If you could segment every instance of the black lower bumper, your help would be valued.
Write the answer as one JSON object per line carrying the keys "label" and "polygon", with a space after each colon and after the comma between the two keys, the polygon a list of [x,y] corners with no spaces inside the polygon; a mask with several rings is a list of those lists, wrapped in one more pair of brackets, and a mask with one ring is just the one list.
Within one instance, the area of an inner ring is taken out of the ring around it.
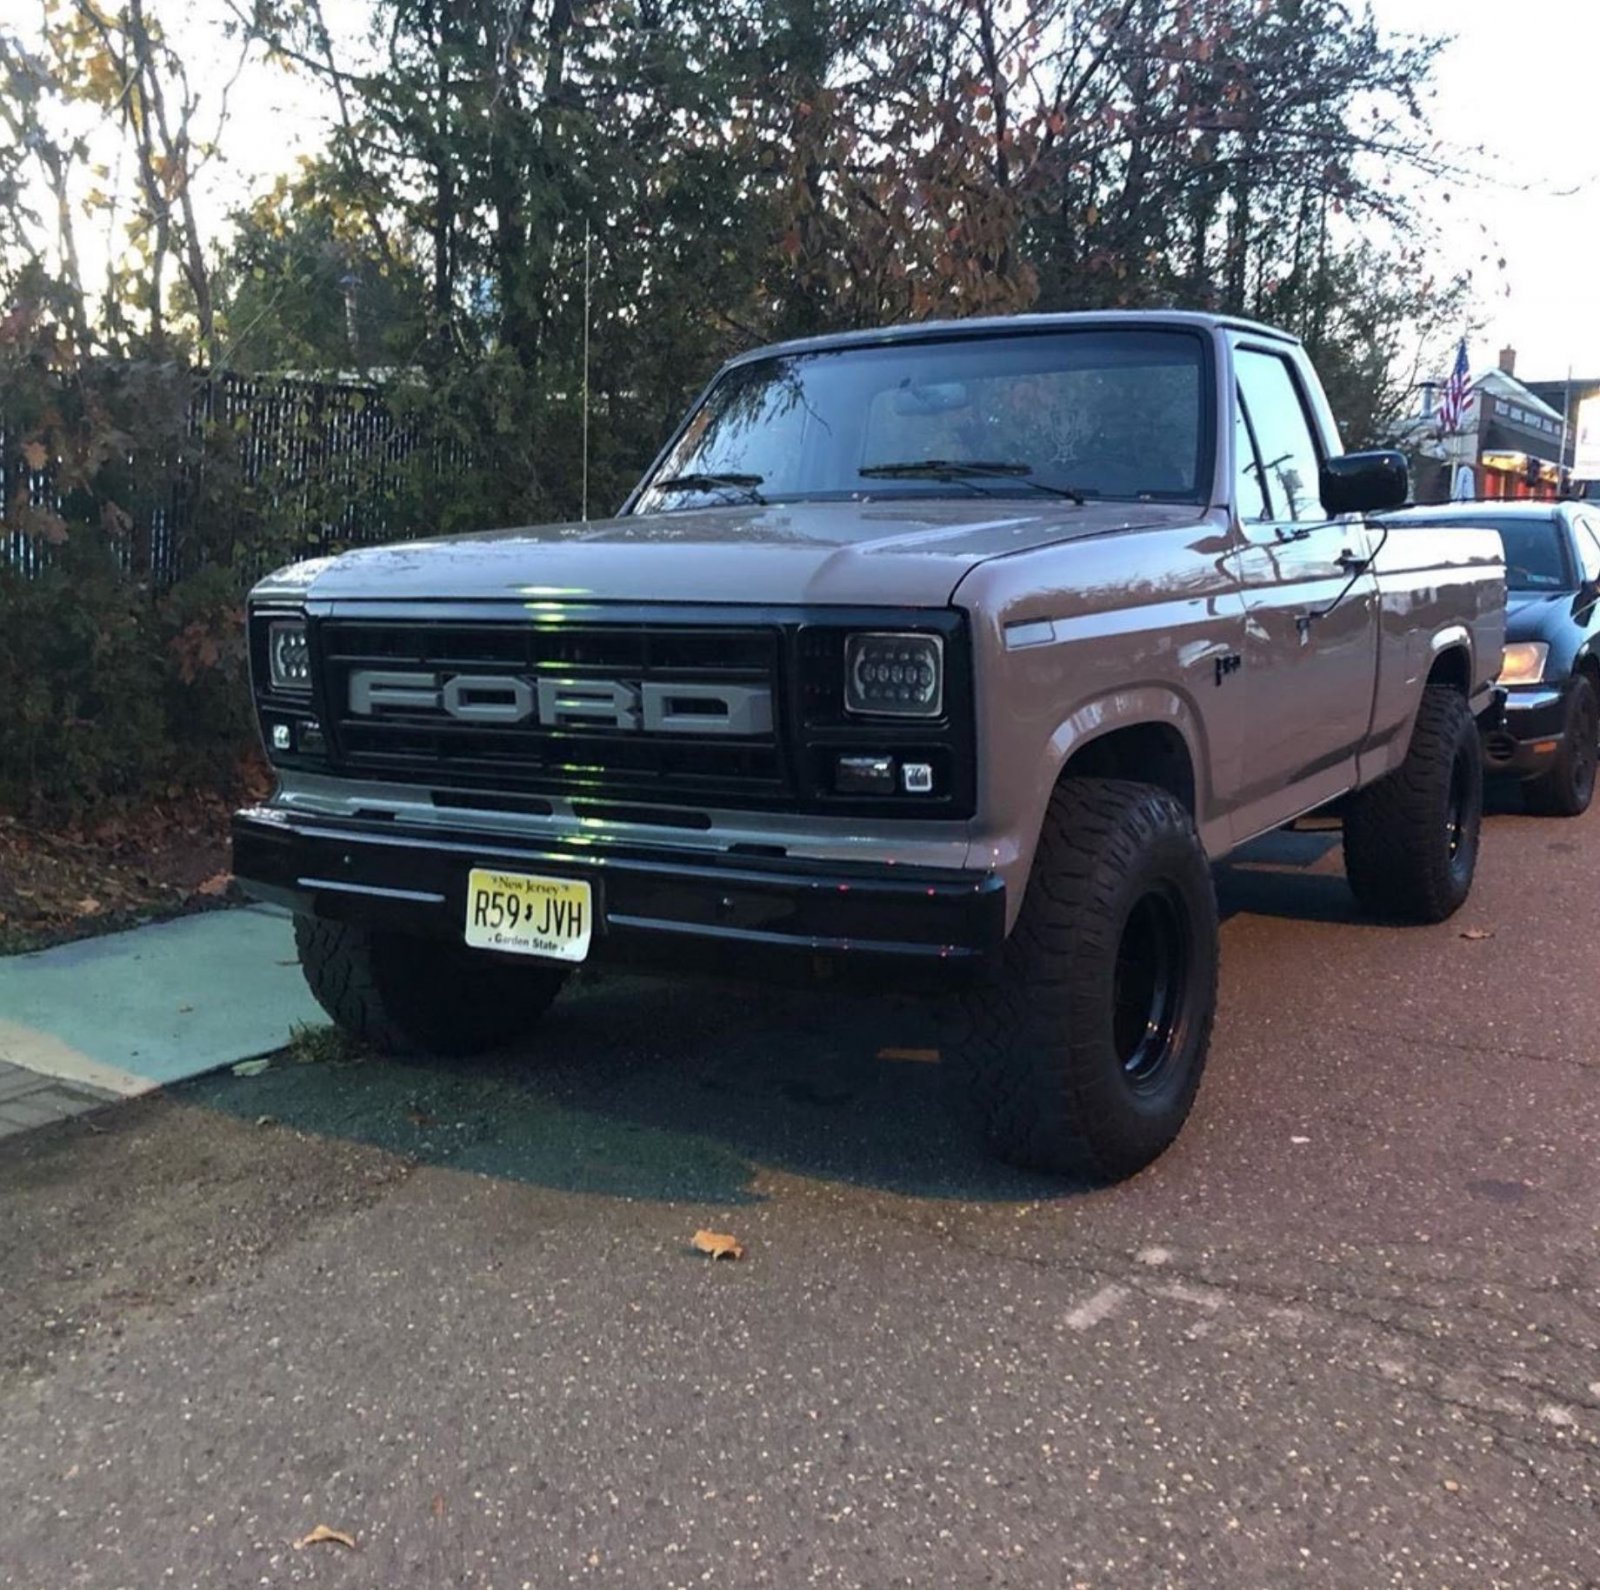
{"label": "black lower bumper", "polygon": [[1482,735],[1487,772],[1525,778],[1537,776],[1548,768],[1563,744],[1567,705],[1565,692],[1557,686],[1502,689],[1495,718]]}
{"label": "black lower bumper", "polygon": [[810,966],[817,958],[933,966],[980,962],[1001,945],[1005,929],[1004,885],[992,874],[870,864],[822,863],[777,856],[593,848],[562,841],[524,842],[502,836],[450,835],[361,819],[315,818],[262,806],[234,814],[233,871],[248,893],[300,913],[459,941],[466,925],[468,872],[475,866],[586,880],[594,891],[595,926],[590,958],[648,964],[671,963],[717,972],[776,957]]}

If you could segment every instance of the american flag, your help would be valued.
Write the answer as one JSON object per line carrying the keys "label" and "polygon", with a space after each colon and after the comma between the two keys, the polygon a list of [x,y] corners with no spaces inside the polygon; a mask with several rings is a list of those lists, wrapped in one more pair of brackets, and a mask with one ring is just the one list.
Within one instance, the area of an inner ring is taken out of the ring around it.
{"label": "american flag", "polygon": [[1442,433],[1448,435],[1460,431],[1470,399],[1470,374],[1465,337],[1459,344],[1454,367],[1442,390],[1439,412]]}

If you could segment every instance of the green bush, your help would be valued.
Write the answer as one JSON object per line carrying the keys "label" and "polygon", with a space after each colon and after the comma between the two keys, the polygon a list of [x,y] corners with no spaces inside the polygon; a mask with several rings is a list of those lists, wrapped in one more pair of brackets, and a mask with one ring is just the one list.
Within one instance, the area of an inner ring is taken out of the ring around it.
{"label": "green bush", "polygon": [[63,542],[49,566],[31,578],[0,565],[0,790],[0,807],[36,820],[66,819],[111,806],[132,804],[177,787],[211,786],[228,777],[252,741],[237,580],[226,570],[206,569],[158,599],[122,573],[106,544],[90,534]]}

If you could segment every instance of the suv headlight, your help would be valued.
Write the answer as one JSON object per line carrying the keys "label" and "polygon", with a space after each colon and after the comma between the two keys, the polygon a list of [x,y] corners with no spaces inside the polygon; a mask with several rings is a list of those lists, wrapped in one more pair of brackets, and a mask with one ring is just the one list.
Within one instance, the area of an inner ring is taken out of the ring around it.
{"label": "suv headlight", "polygon": [[944,667],[943,642],[940,636],[914,633],[866,633],[847,636],[845,660],[845,708],[851,714],[930,718],[939,717],[943,708]]}
{"label": "suv headlight", "polygon": [[311,689],[311,673],[307,629],[303,620],[272,621],[268,626],[267,646],[271,687],[275,690],[309,693]]}
{"label": "suv headlight", "polygon": [[1501,669],[1497,681],[1501,686],[1531,685],[1542,682],[1549,650],[1548,644],[1540,642],[1510,643],[1503,648]]}

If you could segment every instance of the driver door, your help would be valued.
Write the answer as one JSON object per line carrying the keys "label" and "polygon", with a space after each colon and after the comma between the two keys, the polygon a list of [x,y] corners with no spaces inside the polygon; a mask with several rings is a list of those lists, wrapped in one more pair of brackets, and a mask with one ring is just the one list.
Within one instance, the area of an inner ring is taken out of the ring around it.
{"label": "driver door", "polygon": [[1234,441],[1235,566],[1245,607],[1244,651],[1239,680],[1244,724],[1235,826],[1242,839],[1339,795],[1355,783],[1356,754],[1370,730],[1377,668],[1379,615],[1371,533],[1357,516],[1329,519],[1319,501],[1319,474],[1324,452],[1298,371],[1282,351],[1241,339],[1234,348],[1237,406]]}

